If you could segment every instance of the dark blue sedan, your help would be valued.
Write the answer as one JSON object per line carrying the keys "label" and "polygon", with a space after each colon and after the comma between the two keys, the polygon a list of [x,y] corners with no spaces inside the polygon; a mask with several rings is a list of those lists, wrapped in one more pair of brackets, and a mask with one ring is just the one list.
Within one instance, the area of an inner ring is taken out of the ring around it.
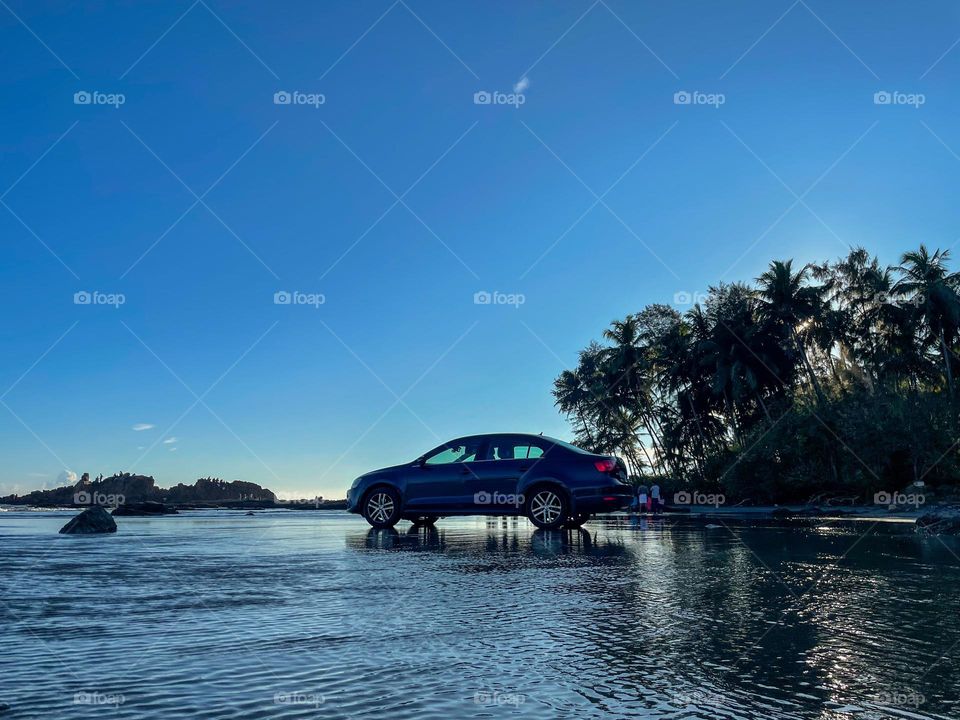
{"label": "dark blue sedan", "polygon": [[361,514],[375,528],[393,527],[401,518],[417,523],[431,523],[444,516],[493,515],[525,515],[539,528],[579,527],[594,513],[622,509],[630,503],[632,495],[623,461],[615,457],[590,453],[569,443],[540,435],[522,434],[488,434],[459,438],[439,446],[414,461],[370,472],[356,479],[347,494],[349,512]]}

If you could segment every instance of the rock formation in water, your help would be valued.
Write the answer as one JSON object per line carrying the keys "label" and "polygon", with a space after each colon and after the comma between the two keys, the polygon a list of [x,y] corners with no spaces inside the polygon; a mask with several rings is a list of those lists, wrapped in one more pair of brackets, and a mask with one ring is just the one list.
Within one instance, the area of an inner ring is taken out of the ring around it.
{"label": "rock formation in water", "polygon": [[111,515],[103,507],[95,506],[81,512],[65,524],[60,530],[59,534],[88,534],[113,533],[117,532],[117,526]]}

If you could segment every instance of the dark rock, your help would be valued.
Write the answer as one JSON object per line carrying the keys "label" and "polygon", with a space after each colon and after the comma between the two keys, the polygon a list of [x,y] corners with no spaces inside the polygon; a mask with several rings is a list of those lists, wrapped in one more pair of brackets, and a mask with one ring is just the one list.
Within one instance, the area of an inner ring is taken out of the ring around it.
{"label": "dark rock", "polygon": [[916,521],[916,526],[919,531],[932,534],[939,534],[956,535],[960,534],[960,507],[942,507],[922,514]]}
{"label": "dark rock", "polygon": [[159,502],[151,501],[137,503],[126,503],[117,507],[112,513],[115,516],[151,516],[173,514],[179,514],[176,509]]}
{"label": "dark rock", "polygon": [[111,515],[103,508],[99,506],[94,506],[76,515],[62,527],[59,534],[83,534],[114,533],[118,529]]}

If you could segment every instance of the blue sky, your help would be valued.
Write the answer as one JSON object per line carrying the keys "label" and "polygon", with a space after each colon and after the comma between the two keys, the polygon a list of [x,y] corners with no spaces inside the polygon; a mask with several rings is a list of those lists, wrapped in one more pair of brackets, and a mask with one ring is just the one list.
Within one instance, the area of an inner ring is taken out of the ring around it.
{"label": "blue sky", "polygon": [[[249,480],[295,495],[341,496],[355,474],[405,460],[455,435],[504,429],[570,436],[550,397],[551,380],[611,321],[652,302],[679,303],[718,280],[751,279],[773,258],[825,259],[861,243],[888,261],[921,242],[947,248],[959,239],[960,210],[950,190],[960,177],[957,72],[960,67],[960,9],[954,3],[698,2],[655,3],[585,2],[140,2],[32,3],[10,0],[0,8],[0,198],[2,322],[0,326],[0,493],[54,485],[63,471],[152,473],[164,487],[208,475]],[[522,89],[523,104],[474,104],[477,91],[512,93]],[[285,291],[324,296],[322,304],[274,304],[274,294]],[[323,104],[274,104],[279,91],[323,95]],[[123,305],[74,303],[75,292],[97,293],[123,296]],[[522,295],[523,304],[474,304],[480,291]],[[90,104],[75,104],[77,92],[102,93]],[[688,104],[674,102],[681,91],[696,98]]]}

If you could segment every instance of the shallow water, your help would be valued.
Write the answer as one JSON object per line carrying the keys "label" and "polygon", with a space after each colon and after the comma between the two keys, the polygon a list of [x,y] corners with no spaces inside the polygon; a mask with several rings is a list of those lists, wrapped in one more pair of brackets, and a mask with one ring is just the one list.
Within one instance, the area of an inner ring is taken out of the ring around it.
{"label": "shallow water", "polygon": [[55,533],[72,513],[0,512],[0,539],[5,555],[0,591],[3,650],[0,654],[0,702],[11,706],[0,718],[342,718],[577,717],[723,718],[960,717],[960,548],[954,539],[918,538],[909,524],[819,520],[807,525],[724,521],[713,528],[696,521],[593,520],[581,532],[536,532],[525,520],[441,519],[436,531],[372,532],[358,517],[332,512],[263,512],[251,517],[238,512],[208,511],[155,519],[121,518],[116,536],[60,536]]}

